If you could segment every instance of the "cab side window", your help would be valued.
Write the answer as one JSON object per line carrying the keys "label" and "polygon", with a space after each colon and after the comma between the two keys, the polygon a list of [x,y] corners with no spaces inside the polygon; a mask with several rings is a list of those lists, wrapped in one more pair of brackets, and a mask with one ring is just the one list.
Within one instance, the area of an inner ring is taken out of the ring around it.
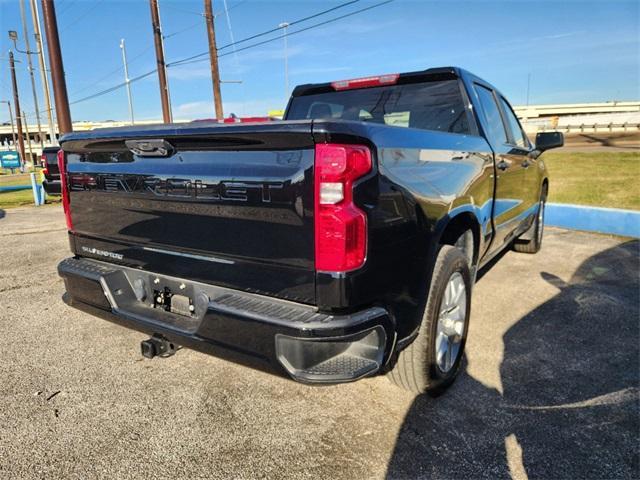
{"label": "cab side window", "polygon": [[474,87],[479,98],[487,125],[488,131],[487,133],[490,138],[500,144],[504,144],[508,142],[505,129],[499,109],[492,91],[480,85],[475,84]]}
{"label": "cab side window", "polygon": [[510,106],[502,96],[500,99],[512,136],[514,144],[519,147],[524,148],[528,148],[529,144],[528,140],[516,116]]}

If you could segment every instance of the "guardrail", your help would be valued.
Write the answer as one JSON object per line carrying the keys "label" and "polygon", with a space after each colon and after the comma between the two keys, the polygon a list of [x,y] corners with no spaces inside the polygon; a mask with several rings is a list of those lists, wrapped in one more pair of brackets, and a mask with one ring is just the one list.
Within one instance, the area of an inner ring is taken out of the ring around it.
{"label": "guardrail", "polygon": [[[621,129],[624,131],[631,131],[640,130],[640,123],[629,123],[625,122],[625,123],[592,124],[568,125],[559,125],[555,128],[551,128],[550,130],[567,132],[568,133],[572,131],[578,131],[582,132],[586,129],[589,129],[595,132],[599,131],[607,131],[611,132],[615,129]],[[546,125],[542,125],[542,131],[546,130]]]}
{"label": "guardrail", "polygon": [[523,122],[524,130],[530,132],[534,132],[556,131],[566,133],[580,133],[587,132],[591,133],[602,132],[635,132],[640,131],[640,123],[632,123],[628,122],[622,123],[610,123],[602,124],[592,123],[587,123],[568,125],[561,125],[553,126],[537,121],[533,121],[531,122]]}

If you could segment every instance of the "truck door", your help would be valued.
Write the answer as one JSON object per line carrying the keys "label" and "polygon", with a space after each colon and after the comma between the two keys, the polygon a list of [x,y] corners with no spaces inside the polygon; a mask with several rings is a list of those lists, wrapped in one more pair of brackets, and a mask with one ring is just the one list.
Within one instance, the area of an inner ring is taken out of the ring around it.
{"label": "truck door", "polygon": [[531,154],[532,147],[513,110],[504,97],[500,96],[500,103],[507,128],[507,132],[509,139],[509,144],[512,148],[510,155],[520,163],[524,170],[523,181],[521,186],[524,205],[523,221],[524,219],[523,228],[531,223],[526,219],[532,219],[536,212],[540,194],[539,188],[541,180],[537,166],[537,160]]}
{"label": "truck door", "polygon": [[495,193],[493,213],[495,237],[491,245],[489,253],[498,249],[513,238],[525,218],[524,214],[528,207],[524,194],[525,171],[527,164],[528,156],[513,145],[505,121],[498,105],[497,96],[493,90],[475,82],[474,88],[479,99],[484,119],[484,129],[495,154]]}

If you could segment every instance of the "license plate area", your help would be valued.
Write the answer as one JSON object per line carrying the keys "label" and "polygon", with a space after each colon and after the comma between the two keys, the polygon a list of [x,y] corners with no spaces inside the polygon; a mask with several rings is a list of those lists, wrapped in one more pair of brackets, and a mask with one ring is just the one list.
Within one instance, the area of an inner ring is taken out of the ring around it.
{"label": "license plate area", "polygon": [[138,318],[144,321],[153,323],[190,333],[196,332],[208,309],[210,300],[217,296],[215,287],[211,288],[178,279],[167,277],[133,269],[121,267],[101,277],[103,289],[114,311]]}
{"label": "license plate area", "polygon": [[188,317],[193,317],[195,310],[195,306],[192,298],[186,295],[175,293],[173,293],[169,287],[164,287],[162,290],[154,289],[153,296],[153,307],[156,308],[163,309],[164,311]]}

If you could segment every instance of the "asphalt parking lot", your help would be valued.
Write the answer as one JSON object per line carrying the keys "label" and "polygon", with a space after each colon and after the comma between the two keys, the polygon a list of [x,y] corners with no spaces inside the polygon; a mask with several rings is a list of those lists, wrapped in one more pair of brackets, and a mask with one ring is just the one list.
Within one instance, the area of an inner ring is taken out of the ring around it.
{"label": "asphalt parking lot", "polygon": [[548,228],[542,252],[534,256],[509,252],[481,278],[475,288],[467,358],[461,378],[440,398],[415,397],[392,386],[383,376],[332,387],[308,387],[184,349],[169,359],[142,360],[138,347],[143,335],[73,310],[60,301],[64,286],[56,273],[57,262],[69,255],[63,216],[59,206],[0,211],[0,478],[93,477],[126,478],[463,478],[636,478],[640,477],[639,242]]}

